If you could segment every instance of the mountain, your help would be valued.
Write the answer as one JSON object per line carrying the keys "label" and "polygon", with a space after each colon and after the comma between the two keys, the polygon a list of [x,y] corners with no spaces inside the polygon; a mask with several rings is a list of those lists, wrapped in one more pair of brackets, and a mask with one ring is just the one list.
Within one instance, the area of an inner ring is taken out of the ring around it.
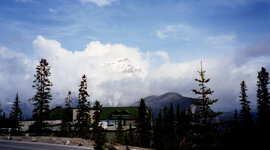
{"label": "mountain", "polygon": [[[191,106],[192,106],[192,102],[195,100],[196,101],[197,99],[192,98],[183,96],[178,93],[174,92],[169,92],[159,96],[152,95],[154,96],[149,96],[144,98],[145,102],[148,107],[151,107],[152,111],[155,117],[157,115],[161,108],[162,110],[165,106],[170,107],[171,103],[173,106],[175,111],[176,111],[177,105],[178,103],[180,107],[180,109],[187,108]],[[133,106],[139,106],[140,102],[139,100],[138,102],[134,103]]]}

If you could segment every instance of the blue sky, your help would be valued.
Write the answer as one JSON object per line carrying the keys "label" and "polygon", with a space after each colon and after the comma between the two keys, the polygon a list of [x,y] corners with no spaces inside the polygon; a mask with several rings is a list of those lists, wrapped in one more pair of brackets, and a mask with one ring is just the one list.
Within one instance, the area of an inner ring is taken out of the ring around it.
{"label": "blue sky", "polygon": [[[153,51],[160,50],[167,51],[172,57],[172,61],[184,61],[196,57],[221,55],[226,52],[217,52],[210,46],[195,39],[205,36],[235,35],[234,44],[241,46],[254,42],[269,35],[270,29],[270,10],[269,2],[257,0],[255,1],[249,0],[231,1],[223,2],[219,0],[188,1],[182,0],[171,1],[156,0],[142,1],[138,0],[134,1],[130,0],[126,1],[121,0],[115,1],[108,5],[99,6],[93,2],[83,2],[79,0],[66,1],[52,0],[2,0],[0,3],[0,24],[1,28],[0,33],[1,37],[0,44],[13,48],[24,53],[31,51],[31,42],[39,35],[59,41],[66,48],[73,51],[78,50],[83,50],[88,42],[95,40],[101,41],[103,43],[120,43],[134,47],[138,47],[143,51]],[[176,37],[185,36],[180,34],[173,38],[168,38],[162,39],[157,36],[156,31],[165,29],[169,25],[179,25],[179,24],[190,27],[200,33],[192,33],[194,37],[188,41]],[[192,55],[195,51],[198,55]]]}
{"label": "blue sky", "polygon": [[[255,82],[256,74],[259,66],[269,66],[270,51],[268,42],[270,38],[270,0],[264,0],[173,0],[80,0],[0,0],[0,46],[5,47],[5,54],[1,57],[10,61],[18,57],[31,62],[35,62],[42,57],[51,57],[57,53],[55,47],[62,48],[68,53],[68,51],[75,53],[87,51],[87,45],[95,41],[99,41],[102,45],[92,43],[92,47],[110,44],[112,49],[118,44],[123,46],[130,50],[134,47],[142,56],[138,62],[143,61],[148,62],[143,67],[128,56],[120,57],[123,58],[127,57],[131,64],[140,68],[145,68],[147,75],[143,76],[141,80],[152,77],[154,73],[159,72],[161,75],[163,67],[167,65],[173,66],[178,67],[195,62],[199,65],[199,60],[206,60],[206,63],[213,64],[212,60],[217,63],[213,66],[209,65],[209,69],[215,69],[220,66],[218,60],[224,60],[227,64],[226,68],[235,67],[234,70],[240,70],[248,66],[254,66],[247,76],[245,73],[243,79],[252,79],[251,83]],[[184,87],[176,88],[176,85],[168,86],[160,83],[159,87],[156,90],[141,94],[143,96],[149,94],[161,94],[167,90],[173,90],[181,93]],[[123,89],[119,89],[108,95],[119,95],[123,95]],[[180,83],[180,77],[172,77],[168,75],[167,79],[173,83],[175,78]],[[8,60],[6,51],[10,51],[12,55],[17,56]],[[96,84],[99,87],[106,85],[104,79]],[[122,81],[133,81],[129,75],[124,77]],[[188,89],[182,92],[189,96],[193,96]],[[44,53],[44,47],[51,49],[48,55]],[[238,89],[238,78],[230,82],[237,82],[233,87]],[[226,99],[226,96],[217,94],[217,97]],[[27,79],[24,84],[32,84],[28,82],[33,78]],[[102,93],[96,97],[104,96],[104,88]],[[228,84],[225,89],[232,89]],[[237,96],[236,92],[233,97],[235,100]],[[217,82],[212,85],[218,87]],[[49,42],[52,46],[46,47]],[[253,83],[251,88],[256,89]],[[62,46],[56,46],[58,42]],[[187,87],[192,84],[186,83]],[[186,80],[184,77],[181,82]],[[26,94],[26,97],[32,94]],[[231,75],[235,73],[231,71]]]}

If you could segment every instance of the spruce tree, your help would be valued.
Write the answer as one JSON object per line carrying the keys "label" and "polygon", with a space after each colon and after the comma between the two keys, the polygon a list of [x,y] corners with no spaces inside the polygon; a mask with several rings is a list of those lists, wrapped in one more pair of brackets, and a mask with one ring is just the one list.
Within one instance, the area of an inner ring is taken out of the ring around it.
{"label": "spruce tree", "polygon": [[247,87],[245,83],[245,81],[242,81],[240,85],[241,87],[240,95],[239,98],[241,99],[239,99],[241,106],[240,114],[240,118],[239,118],[242,125],[246,127],[250,127],[252,125],[253,121],[252,116],[250,112],[250,108],[249,103],[251,102],[247,100],[247,96],[248,97],[246,93],[247,89]]}
{"label": "spruce tree", "polygon": [[134,144],[134,129],[133,129],[131,124],[129,124],[129,129],[128,133],[129,145],[133,146]]}
{"label": "spruce tree", "polygon": [[71,108],[72,96],[71,97],[72,92],[70,91],[68,91],[68,94],[66,98],[65,99],[65,104],[66,108]]}
{"label": "spruce tree", "polygon": [[116,138],[115,141],[116,143],[123,144],[124,142],[124,135],[122,121],[122,116],[120,115],[118,119],[118,123],[117,130],[115,138]]}
{"label": "spruce tree", "polygon": [[89,95],[87,91],[87,79],[86,75],[83,75],[82,78],[82,80],[80,84],[78,99],[77,112],[75,127],[76,132],[78,136],[78,137],[86,139],[90,138],[90,127],[91,123],[90,108],[90,103],[87,99],[88,96],[89,98]]}
{"label": "spruce tree", "polygon": [[151,121],[149,115],[149,110],[146,105],[144,99],[141,99],[140,104],[138,111],[138,130],[140,146],[145,147],[150,147],[151,137],[151,125],[152,127]]}
{"label": "spruce tree", "polygon": [[29,100],[31,100],[32,101],[35,108],[33,110],[33,118],[35,121],[31,128],[35,131],[36,135],[42,135],[46,130],[45,125],[46,127],[46,123],[43,121],[48,117],[49,105],[50,101],[52,100],[52,96],[50,93],[52,83],[49,79],[50,73],[51,75],[50,68],[50,67],[47,61],[45,61],[47,60],[42,58],[36,68],[36,75],[33,76],[37,79],[33,80],[34,84],[32,87],[36,89],[36,92],[33,98]]}
{"label": "spruce tree", "polygon": [[0,102],[0,117],[2,117],[2,113],[3,111],[1,105],[1,99]]}
{"label": "spruce tree", "polygon": [[101,127],[99,123],[100,123],[100,116],[102,112],[102,105],[98,102],[100,101],[96,101],[94,106],[93,108],[95,111],[93,117],[94,120],[93,125],[92,135],[92,139],[94,142],[94,149],[97,150],[103,150],[105,149],[105,145],[107,141],[106,134],[103,128],[104,127]]}
{"label": "spruce tree", "polygon": [[195,78],[195,81],[197,81],[199,86],[199,89],[192,89],[193,92],[198,95],[198,100],[193,101],[194,105],[196,106],[196,110],[193,119],[195,122],[192,124],[193,128],[192,126],[193,135],[190,136],[192,142],[196,143],[198,145],[198,149],[214,149],[215,145],[214,141],[215,141],[218,130],[217,125],[219,125],[215,123],[213,119],[222,113],[220,112],[215,112],[209,107],[218,101],[217,99],[211,99],[209,96],[213,94],[215,92],[208,87],[206,85],[210,80],[210,78],[205,78],[205,71],[202,66],[202,61],[201,64],[201,70],[197,72],[200,74],[200,78]]}
{"label": "spruce tree", "polygon": [[65,104],[66,108],[64,110],[64,115],[62,119],[62,123],[61,130],[62,131],[61,136],[65,136],[70,137],[71,130],[72,118],[72,110],[71,106],[72,98],[71,93],[72,95],[71,91],[68,91],[68,94],[66,98],[65,99]]}
{"label": "spruce tree", "polygon": [[239,128],[239,124],[238,113],[237,109],[235,109],[233,120],[233,129],[238,129]]}
{"label": "spruce tree", "polygon": [[21,129],[20,122],[22,119],[22,112],[20,106],[20,102],[19,97],[17,92],[16,97],[13,104],[11,113],[10,114],[10,119],[12,120],[12,124],[11,135],[20,135],[21,133]]}
{"label": "spruce tree", "polygon": [[164,148],[164,138],[162,124],[163,120],[162,118],[162,114],[161,109],[158,114],[154,128],[154,145],[157,150],[163,150]]}
{"label": "spruce tree", "polygon": [[209,124],[213,121],[213,118],[221,114],[220,112],[215,112],[209,107],[218,101],[217,99],[212,99],[208,96],[211,95],[215,92],[206,86],[206,85],[210,80],[210,78],[205,78],[205,72],[207,71],[204,71],[202,65],[202,61],[201,64],[201,70],[199,71],[198,72],[200,76],[200,78],[196,78],[195,81],[197,81],[200,88],[198,89],[200,90],[192,89],[192,90],[195,94],[199,95],[198,100],[199,101],[194,101],[194,103],[197,107],[196,115],[197,114],[199,118],[199,120],[202,126],[205,126]]}
{"label": "spruce tree", "polygon": [[168,124],[166,133],[168,137],[166,147],[169,149],[174,149],[175,147],[176,140],[175,131],[175,121],[174,112],[173,105],[171,104],[169,109],[168,112]]}
{"label": "spruce tree", "polygon": [[268,90],[269,78],[269,74],[264,67],[262,67],[260,72],[259,70],[258,74],[257,78],[258,78],[257,84],[258,88],[257,93],[257,104],[258,114],[258,118],[257,123],[258,121],[259,126],[264,127],[268,127],[270,124],[269,120],[270,114],[270,109],[269,94]]}

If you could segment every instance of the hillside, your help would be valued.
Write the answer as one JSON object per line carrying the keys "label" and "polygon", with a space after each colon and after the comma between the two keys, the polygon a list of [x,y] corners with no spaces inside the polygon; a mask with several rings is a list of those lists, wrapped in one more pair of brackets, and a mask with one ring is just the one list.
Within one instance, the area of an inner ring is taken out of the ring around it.
{"label": "hillside", "polygon": [[[170,106],[172,103],[175,111],[178,103],[180,107],[180,109],[184,108],[188,108],[192,103],[196,99],[188,97],[185,97],[179,94],[180,93],[173,92],[169,92],[162,95],[158,96],[155,96],[157,95],[149,96],[144,98],[145,101],[147,106],[151,107],[153,114],[156,115],[158,114],[159,110],[164,108],[165,106],[170,107]],[[136,106],[139,106],[140,101],[137,101],[137,102],[132,105]]]}

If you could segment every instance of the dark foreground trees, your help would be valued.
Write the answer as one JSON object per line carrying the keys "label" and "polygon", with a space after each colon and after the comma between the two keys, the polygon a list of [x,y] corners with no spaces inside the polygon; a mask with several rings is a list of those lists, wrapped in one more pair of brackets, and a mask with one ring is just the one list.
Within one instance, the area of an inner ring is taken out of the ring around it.
{"label": "dark foreground trees", "polygon": [[240,85],[241,85],[241,90],[240,94],[242,94],[238,97],[240,98],[239,100],[241,105],[240,116],[240,123],[244,126],[248,128],[252,126],[253,125],[253,121],[252,116],[250,112],[250,110],[251,110],[249,105],[250,101],[246,99],[248,98],[246,97],[248,97],[246,93],[247,89],[247,87],[245,81],[242,81]]}
{"label": "dark foreground trees", "polygon": [[42,58],[36,68],[36,75],[34,75],[35,78],[33,88],[37,89],[36,90],[34,97],[31,99],[30,100],[32,101],[35,108],[33,110],[33,118],[35,122],[34,123],[31,127],[31,130],[35,132],[37,136],[38,135],[43,135],[46,131],[47,133],[46,124],[44,121],[47,117],[49,109],[49,104],[51,99],[52,101],[52,96],[50,93],[52,83],[49,79],[50,73],[51,75],[50,68],[50,67],[47,61],[45,61],[47,60]]}
{"label": "dark foreground trees", "polygon": [[269,74],[264,67],[262,67],[260,72],[259,70],[258,74],[257,79],[258,77],[257,86],[258,87],[257,94],[257,102],[258,118],[257,122],[259,126],[260,126],[264,128],[269,127],[270,123],[269,116],[270,118],[270,104],[269,100],[270,96],[268,90],[269,78]]}
{"label": "dark foreground trees", "polygon": [[73,111],[71,107],[72,98],[71,93],[72,95],[71,91],[68,91],[67,97],[65,99],[65,104],[66,108],[64,110],[64,114],[65,114],[62,119],[62,123],[60,136],[65,136],[70,137],[71,135],[72,118],[73,112],[71,111]]}
{"label": "dark foreground trees", "polygon": [[150,143],[152,138],[152,115],[150,110],[146,105],[144,99],[141,99],[140,104],[138,111],[138,125],[139,145],[143,147],[150,147]]}
{"label": "dark foreground trees", "polygon": [[95,150],[103,150],[105,149],[105,145],[107,141],[106,134],[103,128],[100,124],[100,116],[102,112],[102,105],[98,102],[100,101],[96,101],[94,106],[93,108],[95,111],[93,117],[94,120],[93,125],[92,135],[92,139],[94,142],[94,146]]}
{"label": "dark foreground trees", "polygon": [[80,84],[78,99],[77,112],[75,127],[75,131],[78,136],[78,137],[88,139],[90,138],[90,134],[91,118],[89,111],[90,113],[90,102],[86,99],[90,96],[89,95],[87,91],[87,79],[86,75],[82,75],[82,80]]}
{"label": "dark foreground trees", "polygon": [[10,114],[10,119],[12,122],[11,136],[12,135],[20,135],[22,134],[21,129],[20,122],[22,119],[22,111],[20,107],[20,102],[19,97],[17,92],[16,97],[13,104],[11,113]]}
{"label": "dark foreground trees", "polygon": [[268,146],[268,142],[269,142],[267,138],[265,138],[265,135],[269,135],[270,133],[270,127],[269,129],[270,123],[270,102],[269,100],[270,96],[268,91],[269,79],[269,74],[263,66],[258,73],[257,79],[258,77],[257,85],[258,89],[257,90],[257,107],[258,113],[257,124],[255,134],[256,132],[256,142],[255,140],[256,145],[260,145],[262,148]]}

